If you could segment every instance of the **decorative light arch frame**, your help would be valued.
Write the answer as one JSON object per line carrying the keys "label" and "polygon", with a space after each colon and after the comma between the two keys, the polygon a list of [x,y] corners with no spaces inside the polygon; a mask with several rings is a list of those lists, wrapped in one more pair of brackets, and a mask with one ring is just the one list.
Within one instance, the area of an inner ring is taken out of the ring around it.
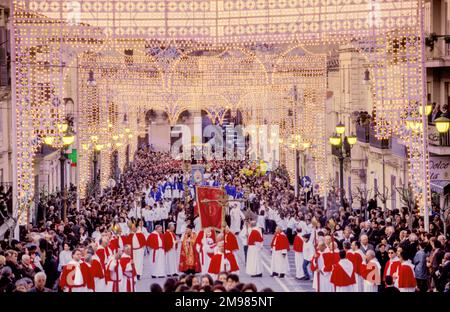
{"label": "decorative light arch frame", "polygon": [[[300,43],[304,45],[353,43],[366,53],[370,61],[373,95],[376,111],[376,129],[379,137],[388,137],[394,133],[399,134],[405,141],[408,149],[410,180],[422,212],[430,203],[426,117],[416,114],[419,107],[426,105],[424,54],[423,12],[424,0],[297,0],[194,0],[190,1],[164,0],[149,1],[139,0],[13,0],[12,11],[13,20],[11,33],[14,44],[12,49],[14,133],[13,157],[17,168],[13,173],[15,209],[20,225],[26,222],[26,210],[33,197],[33,155],[41,143],[42,136],[55,131],[55,122],[64,117],[64,108],[57,101],[63,98],[63,68],[66,53],[99,49],[107,42],[113,42],[117,48],[125,48],[142,43],[160,45],[170,44],[185,48],[200,44],[205,47],[238,48],[260,43],[276,44],[287,43]],[[411,132],[406,126],[405,116],[423,125],[422,130]]]}

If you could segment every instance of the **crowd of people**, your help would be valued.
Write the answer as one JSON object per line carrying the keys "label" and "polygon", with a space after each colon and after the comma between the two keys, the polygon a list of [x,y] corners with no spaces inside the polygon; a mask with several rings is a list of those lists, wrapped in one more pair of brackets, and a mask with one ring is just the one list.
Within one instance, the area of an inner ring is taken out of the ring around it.
{"label": "crowd of people", "polygon": [[[44,208],[36,223],[20,228],[20,238],[1,241],[0,254],[0,292],[28,291],[33,292],[61,291],[72,292],[136,292],[136,284],[145,274],[155,280],[150,291],[257,291],[257,278],[265,275],[261,261],[265,239],[270,242],[271,260],[269,274],[275,278],[293,277],[299,280],[311,282],[317,292],[432,291],[449,291],[450,243],[444,232],[444,222],[438,217],[432,218],[429,233],[424,231],[423,219],[415,212],[411,213],[407,209],[385,210],[372,204],[366,219],[361,210],[343,206],[333,212],[324,209],[323,200],[318,196],[296,195],[284,170],[268,173],[256,172],[254,165],[247,161],[205,161],[206,171],[202,185],[222,187],[231,201],[225,208],[227,226],[220,229],[203,228],[199,217],[195,212],[195,187],[182,161],[173,159],[168,154],[144,148],[136,152],[134,159],[114,187],[108,187],[85,198],[77,208],[75,197],[76,189],[72,187],[67,198],[67,216],[63,215],[61,200],[58,196],[50,196],[47,201],[39,204]],[[244,272],[255,279],[255,284],[239,283],[239,275]],[[294,253],[295,267],[289,268],[288,253]],[[238,253],[243,253],[245,260],[243,264],[238,261]],[[144,269],[145,260],[149,262],[149,271]]]}

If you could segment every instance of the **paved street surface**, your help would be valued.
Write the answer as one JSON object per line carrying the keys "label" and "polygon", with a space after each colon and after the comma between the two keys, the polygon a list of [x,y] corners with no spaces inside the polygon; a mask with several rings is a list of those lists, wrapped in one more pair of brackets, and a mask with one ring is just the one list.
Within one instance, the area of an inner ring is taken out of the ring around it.
{"label": "paved street surface", "polygon": [[[271,277],[269,272],[270,268],[270,262],[271,258],[270,243],[273,235],[265,235],[264,248],[261,254],[262,255],[263,271],[263,277],[253,278],[245,273],[244,255],[242,245],[238,253],[238,262],[240,267],[240,271],[239,275],[241,282],[246,283],[250,282],[255,284],[259,290],[268,287],[272,288],[274,291],[285,292],[309,292],[313,291],[312,286],[312,281],[300,281],[295,279],[295,265],[294,254],[291,250],[288,254],[290,272],[285,278]],[[160,278],[152,279],[149,273],[150,258],[147,254],[144,261],[144,275],[137,283],[136,289],[140,292],[148,292],[151,284],[156,282],[162,286],[165,282],[165,278]]]}

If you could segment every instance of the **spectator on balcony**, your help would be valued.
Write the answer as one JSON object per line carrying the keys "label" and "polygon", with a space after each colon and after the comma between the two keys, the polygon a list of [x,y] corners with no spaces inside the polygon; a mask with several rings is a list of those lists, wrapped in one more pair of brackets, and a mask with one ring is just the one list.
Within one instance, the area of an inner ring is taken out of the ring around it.
{"label": "spectator on balcony", "polygon": [[448,104],[444,105],[441,108],[441,115],[440,117],[450,118],[450,114],[448,110]]}
{"label": "spectator on balcony", "polygon": [[442,114],[440,109],[440,105],[437,103],[433,103],[433,108],[432,112],[430,116],[431,116],[431,121],[434,122],[437,117],[438,119],[441,115]]}

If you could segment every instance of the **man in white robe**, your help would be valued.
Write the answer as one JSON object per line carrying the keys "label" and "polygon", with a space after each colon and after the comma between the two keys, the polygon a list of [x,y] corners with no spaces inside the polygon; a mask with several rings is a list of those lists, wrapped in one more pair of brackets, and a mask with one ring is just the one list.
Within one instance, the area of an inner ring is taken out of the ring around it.
{"label": "man in white robe", "polygon": [[363,267],[364,285],[364,292],[378,292],[378,287],[381,282],[381,266],[378,261],[373,250],[369,249],[366,253],[366,260],[367,264]]}
{"label": "man in white robe", "polygon": [[233,206],[231,210],[230,211],[230,229],[232,233],[237,234],[240,232],[241,228],[241,220],[243,220],[246,218],[245,217],[240,208],[239,205],[233,204]]}
{"label": "man in white robe", "polygon": [[351,261],[346,258],[346,250],[340,250],[339,255],[340,259],[338,263],[333,266],[333,270],[331,274],[330,281],[334,285],[336,292],[355,292],[356,287],[355,273],[353,265]]}
{"label": "man in white robe", "polygon": [[64,292],[93,292],[95,288],[95,283],[93,278],[91,274],[90,266],[81,260],[82,254],[81,249],[75,249],[72,253],[72,260],[66,265],[65,265],[61,274],[59,286],[63,289]]}
{"label": "man in white robe", "polygon": [[120,292],[120,288],[122,283],[123,275],[122,266],[121,268],[120,261],[119,261],[123,252],[119,251],[112,257],[111,257],[106,266],[105,276],[106,282],[107,280],[108,288],[113,292]]}
{"label": "man in white robe", "polygon": [[177,218],[176,231],[175,233],[179,236],[180,236],[185,232],[186,226],[186,216],[184,208],[182,208],[178,213]]}
{"label": "man in white robe", "polygon": [[154,230],[149,236],[147,240],[147,244],[151,249],[150,253],[151,263],[150,269],[152,278],[160,277],[162,278],[166,276],[165,263],[166,262],[164,248],[164,238],[162,232],[162,225],[157,225]]}
{"label": "man in white robe", "polygon": [[297,233],[294,239],[293,246],[294,253],[295,257],[295,264],[296,272],[295,276],[297,280],[298,279],[301,280],[305,278],[305,273],[303,268],[304,258],[303,249],[304,251],[304,241],[302,235],[302,229],[299,227],[297,227]]}
{"label": "man in white robe", "polygon": [[288,260],[287,254],[289,250],[289,244],[288,239],[286,235],[279,226],[276,226],[275,233],[271,245],[272,251],[271,266],[272,276],[278,276],[282,279],[287,274],[289,265]]}
{"label": "man in white robe", "polygon": [[135,264],[132,257],[132,249],[130,245],[125,245],[123,249],[123,253],[119,261],[122,271],[123,277],[120,285],[119,286],[119,292],[135,292],[135,286],[137,275]]}
{"label": "man in white robe", "polygon": [[164,234],[164,245],[166,265],[166,273],[168,277],[173,276],[178,276],[178,258],[177,254],[178,242],[177,238],[174,232],[175,226],[173,222],[169,222],[167,231]]}
{"label": "man in white robe", "polygon": [[131,246],[132,250],[132,256],[137,274],[137,279],[140,279],[140,276],[142,276],[143,272],[144,254],[146,246],[146,240],[147,238],[143,232],[137,227],[133,225],[129,237],[128,242]]}
{"label": "man in white robe", "polygon": [[251,227],[248,237],[247,241],[248,245],[247,257],[246,266],[246,273],[252,277],[262,277],[262,260],[261,251],[263,247],[263,241],[264,241],[261,228],[257,227],[255,220],[250,223]]}
{"label": "man in white robe", "polygon": [[313,261],[314,270],[313,287],[317,292],[334,292],[334,286],[330,283],[331,271],[327,272],[326,268],[330,265],[327,260],[324,256],[327,252],[326,251],[326,245],[324,241],[320,241],[318,244],[318,250],[315,255]]}

